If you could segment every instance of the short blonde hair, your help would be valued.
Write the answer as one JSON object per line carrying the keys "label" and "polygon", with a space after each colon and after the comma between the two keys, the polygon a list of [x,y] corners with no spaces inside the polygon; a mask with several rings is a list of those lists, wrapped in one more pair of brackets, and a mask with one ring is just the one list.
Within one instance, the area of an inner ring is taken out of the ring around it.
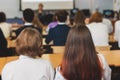
{"label": "short blonde hair", "polygon": [[41,34],[35,29],[31,28],[27,28],[23,30],[17,38],[16,43],[16,52],[21,55],[22,53],[22,55],[26,55],[30,57],[35,58],[36,56],[40,56],[41,58],[42,52],[41,53],[42,48],[41,50],[42,43],[42,39]]}

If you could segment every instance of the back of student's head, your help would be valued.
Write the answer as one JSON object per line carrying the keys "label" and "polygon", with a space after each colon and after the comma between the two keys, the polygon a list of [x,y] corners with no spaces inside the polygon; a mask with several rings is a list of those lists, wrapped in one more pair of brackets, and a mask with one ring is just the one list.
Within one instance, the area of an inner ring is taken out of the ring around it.
{"label": "back of student's head", "polygon": [[30,22],[31,23],[33,21],[34,17],[34,11],[31,9],[28,8],[24,10],[23,13],[23,17],[26,22]]}
{"label": "back of student's head", "polygon": [[102,74],[102,69],[96,52],[95,49],[92,39],[90,32],[86,26],[82,25],[78,26],[76,26],[71,29],[68,35],[68,36],[65,48],[65,52],[63,57],[62,68],[61,67],[63,75],[67,80],[101,80]]}
{"label": "back of student's head", "polygon": [[40,56],[43,54],[41,53],[42,39],[41,34],[39,33],[37,29],[29,28],[27,28],[23,30],[17,38],[16,43],[16,50],[19,55],[26,55],[30,57],[35,58],[36,56]]}
{"label": "back of student's head", "polygon": [[4,12],[0,12],[0,23],[7,21],[6,20],[6,16]]}
{"label": "back of student's head", "polygon": [[63,10],[61,10],[56,13],[57,19],[59,22],[65,22],[67,19],[68,14],[67,11]]}
{"label": "back of student's head", "polygon": [[100,23],[98,22],[102,22],[103,18],[103,15],[99,12],[96,12],[92,14],[90,18],[90,23],[95,22]]}
{"label": "back of student's head", "polygon": [[83,12],[79,10],[80,11],[76,11],[78,12],[76,13],[74,18],[74,22],[76,26],[82,24],[80,25],[85,25],[85,18],[86,18]]}

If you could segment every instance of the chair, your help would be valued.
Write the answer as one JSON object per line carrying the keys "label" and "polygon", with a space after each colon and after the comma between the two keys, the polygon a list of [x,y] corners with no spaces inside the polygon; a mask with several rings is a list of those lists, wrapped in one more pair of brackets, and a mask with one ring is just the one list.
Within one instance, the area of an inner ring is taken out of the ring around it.
{"label": "chair", "polygon": [[53,53],[64,53],[64,51],[65,47],[63,46],[51,46],[52,50],[53,48]]}
{"label": "chair", "polygon": [[108,46],[95,46],[97,52],[98,51],[110,51],[111,46],[110,45]]}

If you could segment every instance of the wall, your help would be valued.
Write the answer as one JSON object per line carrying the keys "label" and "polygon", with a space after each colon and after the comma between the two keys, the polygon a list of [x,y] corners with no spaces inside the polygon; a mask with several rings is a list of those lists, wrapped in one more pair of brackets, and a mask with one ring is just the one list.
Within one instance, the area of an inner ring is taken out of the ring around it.
{"label": "wall", "polygon": [[97,7],[101,13],[104,9],[113,9],[113,0],[76,0],[76,8],[83,9],[90,9],[92,13],[93,12],[96,10]]}
{"label": "wall", "polygon": [[8,18],[21,17],[22,15],[20,11],[19,10],[19,0],[0,0],[0,11],[4,11],[6,14]]}
{"label": "wall", "polygon": [[[92,12],[96,10],[95,9],[97,6],[102,13],[102,10],[107,9],[113,9],[113,0],[75,0],[75,5],[76,3],[75,7],[81,9],[90,9]],[[8,18],[21,17],[22,17],[22,14],[20,10],[19,12],[19,0],[0,0],[0,11],[4,11],[6,13]]]}
{"label": "wall", "polygon": [[119,11],[120,9],[120,0],[113,0],[113,4],[115,4],[113,6],[115,11]]}

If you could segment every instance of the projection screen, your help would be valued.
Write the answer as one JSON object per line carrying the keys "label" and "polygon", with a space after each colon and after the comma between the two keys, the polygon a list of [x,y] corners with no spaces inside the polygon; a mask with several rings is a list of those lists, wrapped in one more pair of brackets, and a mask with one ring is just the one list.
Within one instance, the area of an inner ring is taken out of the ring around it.
{"label": "projection screen", "polygon": [[44,5],[44,10],[53,10],[66,9],[73,9],[73,0],[21,0],[21,9],[23,10],[27,8],[32,8],[30,9],[37,10],[38,8],[38,4],[41,3]]}

